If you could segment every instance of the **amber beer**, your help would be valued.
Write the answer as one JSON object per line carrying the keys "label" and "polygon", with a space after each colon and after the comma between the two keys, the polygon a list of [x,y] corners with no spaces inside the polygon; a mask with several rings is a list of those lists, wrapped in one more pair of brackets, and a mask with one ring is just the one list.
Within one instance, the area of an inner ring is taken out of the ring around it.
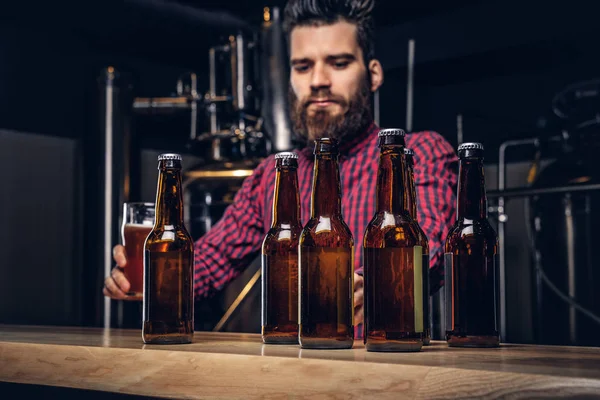
{"label": "amber beer", "polygon": [[424,326],[424,332],[423,345],[429,345],[431,338],[431,315],[430,310],[431,306],[430,299],[429,272],[429,249],[428,238],[418,222],[418,207],[417,198],[414,175],[414,151],[405,147],[404,152],[406,159],[407,169],[406,167],[405,190],[406,208],[414,223],[415,227],[418,231],[419,242],[422,249],[423,285],[423,304]]}
{"label": "amber beer", "polygon": [[299,248],[300,271],[299,275],[300,289],[299,312],[300,316],[299,339],[302,348],[336,349],[347,349],[353,347],[354,337],[353,312],[354,283],[353,278],[354,270],[353,239],[350,229],[343,220],[341,206],[341,188],[338,161],[339,152],[337,140],[329,138],[315,140],[314,152],[315,156],[311,202],[311,216],[301,234]]}
{"label": "amber beer", "polygon": [[122,243],[125,248],[127,263],[127,267],[123,270],[126,277],[130,283],[130,289],[126,294],[132,300],[137,300],[141,301],[143,298],[143,280],[144,270],[143,261],[145,240],[152,229],[154,224],[155,208],[153,203],[139,203],[132,202],[124,204],[123,211],[123,220],[121,229]]}
{"label": "amber beer", "polygon": [[496,262],[498,241],[496,233],[487,220],[487,206],[483,162],[483,146],[479,143],[466,143],[459,146],[458,151],[460,161],[457,200],[457,219],[446,240],[445,249],[446,336],[449,346],[462,347],[495,347],[499,345],[497,314]]}
{"label": "amber beer", "polygon": [[302,229],[297,170],[298,166],[297,155],[292,152],[283,152],[275,155],[276,171],[273,205],[273,215],[271,227],[265,237],[262,247],[262,339],[265,344],[298,344],[298,250],[299,240]]}
{"label": "amber beer", "polygon": [[159,175],[157,188],[155,224],[146,241],[144,257],[145,279],[143,307],[143,343],[162,344],[191,343],[193,336],[193,242],[183,223],[183,204],[181,176],[181,156],[177,154],[161,154],[158,158]]}
{"label": "amber beer", "polygon": [[424,325],[422,248],[417,228],[408,213],[405,196],[405,180],[407,175],[404,152],[404,132],[400,129],[386,129],[379,132],[379,140],[380,154],[376,190],[376,212],[366,229],[363,243],[365,292],[365,331],[364,340],[367,351],[420,351],[423,344]]}

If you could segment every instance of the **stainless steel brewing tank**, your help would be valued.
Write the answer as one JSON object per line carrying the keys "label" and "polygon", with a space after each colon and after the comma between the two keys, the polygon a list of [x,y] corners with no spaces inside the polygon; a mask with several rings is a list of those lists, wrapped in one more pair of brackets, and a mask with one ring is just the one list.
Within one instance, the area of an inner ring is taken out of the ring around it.
{"label": "stainless steel brewing tank", "polygon": [[[574,299],[576,303],[600,316],[600,261],[595,252],[600,239],[600,191],[582,191],[532,197],[529,203],[529,230],[533,248],[533,278],[534,330],[537,343],[563,345],[600,345],[600,325],[579,311],[553,290],[543,276],[564,295]],[[600,135],[579,133],[575,142],[564,143],[554,162],[541,171],[532,185],[535,189],[571,185],[600,183],[600,166],[598,159],[600,148]]]}

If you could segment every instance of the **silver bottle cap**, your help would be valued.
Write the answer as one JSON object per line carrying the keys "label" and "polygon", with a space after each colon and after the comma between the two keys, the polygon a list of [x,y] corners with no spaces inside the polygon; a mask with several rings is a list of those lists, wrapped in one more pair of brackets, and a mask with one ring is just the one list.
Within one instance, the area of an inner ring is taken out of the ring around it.
{"label": "silver bottle cap", "polygon": [[468,142],[470,143],[464,143],[460,145],[459,144],[458,151],[467,150],[482,150],[483,152],[484,148],[483,145],[480,143],[472,142]]}
{"label": "silver bottle cap", "polygon": [[383,129],[379,131],[378,136],[378,137],[391,136],[405,136],[405,131],[401,129],[397,129],[393,128],[395,129]]}
{"label": "silver bottle cap", "polygon": [[298,159],[298,157],[296,153],[292,152],[280,152],[275,155],[275,159]]}
{"label": "silver bottle cap", "polygon": [[160,154],[158,157],[158,161],[167,160],[176,160],[180,161],[182,160],[182,156],[180,154],[170,153],[163,153],[165,154]]}

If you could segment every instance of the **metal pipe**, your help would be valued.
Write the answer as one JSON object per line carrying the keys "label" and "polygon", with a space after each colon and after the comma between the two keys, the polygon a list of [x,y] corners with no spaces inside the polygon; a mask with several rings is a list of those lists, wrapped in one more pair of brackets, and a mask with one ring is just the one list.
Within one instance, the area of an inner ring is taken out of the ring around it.
{"label": "metal pipe", "polygon": [[456,121],[457,125],[457,144],[459,145],[463,143],[463,118],[462,114],[458,114],[457,117]]}
{"label": "metal pipe", "polygon": [[556,194],[573,192],[590,191],[600,190],[600,184],[588,184],[586,185],[569,185],[552,187],[542,188],[524,188],[506,189],[502,191],[491,191],[487,192],[487,198],[499,198],[501,197],[506,198],[529,197],[532,196]]}
{"label": "metal pipe", "polygon": [[408,43],[408,57],[407,98],[406,121],[406,130],[411,133],[413,126],[413,86],[414,70],[415,48],[415,39],[410,39]]}
{"label": "metal pipe", "polygon": [[209,50],[209,101],[211,101],[208,108],[210,116],[210,132],[212,133],[218,131],[217,118],[217,105],[213,102],[216,97],[216,50],[213,46]]}
{"label": "metal pipe", "polygon": [[197,113],[198,105],[197,100],[199,99],[197,87],[197,75],[194,73],[190,73],[190,77],[191,83],[190,92],[189,94],[191,98],[190,129],[190,138],[193,142],[197,135]]}
{"label": "metal pipe", "polygon": [[157,109],[190,109],[190,99],[186,96],[180,96],[178,97],[159,97],[149,98],[139,97],[134,99],[133,106],[134,110]]}
{"label": "metal pipe", "polygon": [[190,112],[190,132],[189,137],[191,141],[195,141],[197,134],[197,113],[199,97],[197,87],[197,78],[196,74],[192,72],[188,72],[181,76],[177,81],[177,95],[186,99],[189,104]]}
{"label": "metal pipe", "polygon": [[239,80],[238,69],[238,44],[236,41],[236,37],[232,35],[229,37],[230,57],[230,65],[231,83],[232,105],[235,110],[239,110],[239,96],[237,84]]}
{"label": "metal pipe", "polygon": [[246,110],[246,91],[247,81],[245,59],[245,55],[246,47],[244,39],[242,35],[238,34],[236,38],[236,50],[237,54],[236,58],[237,76],[237,80],[231,83],[235,84],[237,95],[237,104],[238,110]]}
{"label": "metal pipe", "polygon": [[[100,88],[101,126],[99,134],[102,146],[99,150],[96,145],[93,150],[100,153],[96,155],[99,165],[97,183],[90,184],[94,187],[94,196],[99,192],[103,194],[98,206],[100,217],[100,228],[98,232],[90,232],[90,240],[99,241],[103,244],[96,254],[94,249],[89,250],[92,257],[100,261],[98,275],[109,276],[113,266],[112,251],[113,246],[119,242],[120,212],[123,202],[128,201],[132,195],[131,187],[132,183],[132,139],[125,108],[130,109],[132,101],[129,95],[128,87],[119,73],[112,67],[107,67],[99,78]],[[103,297],[103,326],[108,329],[113,321],[112,312],[112,303],[108,297]],[[117,325],[122,322],[119,318],[123,315],[122,303],[117,303]]]}
{"label": "metal pipe", "polygon": [[[570,298],[575,299],[576,297],[576,292],[575,249],[575,231],[573,219],[573,206],[570,194],[566,193],[563,200],[565,207],[564,213],[566,229],[567,245],[567,278],[568,294]],[[577,344],[576,316],[576,310],[573,305],[569,305],[569,338],[571,346]]]}
{"label": "metal pipe", "polygon": [[[507,219],[504,208],[505,206],[505,198],[502,196],[498,198],[498,240],[499,244],[498,248],[499,274],[499,292],[500,336],[500,341],[506,341],[506,283],[505,234],[505,223]],[[504,191],[506,184],[506,164],[505,157],[507,148],[513,146],[537,143],[538,138],[528,138],[530,139],[515,140],[507,141],[501,144],[499,151],[498,180],[499,191]]]}
{"label": "metal pipe", "polygon": [[235,133],[230,130],[222,130],[220,131],[204,133],[200,134],[196,139],[198,141],[211,140],[214,138],[231,138],[235,136]]}
{"label": "metal pipe", "polygon": [[[106,76],[105,99],[104,144],[104,216],[103,259],[103,270],[105,278],[111,275],[112,263],[112,248],[113,244],[112,229],[114,223],[113,218],[112,200],[113,196],[112,184],[113,170],[113,125],[114,121],[113,112],[114,103],[113,102],[114,82],[115,76],[113,67],[108,67]],[[110,328],[111,316],[111,299],[108,297],[104,297],[104,319],[103,323],[105,328]]]}
{"label": "metal pipe", "polygon": [[194,141],[197,135],[197,111],[198,105],[196,101],[192,101],[191,103],[190,122],[190,140]]}
{"label": "metal pipe", "polygon": [[293,148],[292,135],[292,124],[289,114],[289,101],[288,97],[289,79],[289,62],[287,55],[286,43],[279,8],[275,7],[270,10],[269,19],[263,23],[261,31],[261,74],[264,78],[262,84],[261,113],[267,133],[270,137],[270,143],[273,151],[288,151]]}

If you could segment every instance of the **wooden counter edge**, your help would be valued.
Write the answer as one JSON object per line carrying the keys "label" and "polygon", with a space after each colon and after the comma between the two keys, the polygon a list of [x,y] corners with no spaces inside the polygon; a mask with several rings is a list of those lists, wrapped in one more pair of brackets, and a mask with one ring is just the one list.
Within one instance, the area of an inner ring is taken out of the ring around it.
{"label": "wooden counter edge", "polygon": [[360,364],[344,361],[187,352],[165,350],[105,348],[100,347],[0,342],[0,381],[44,385],[169,398],[275,398],[293,396],[308,398],[326,396],[348,398],[459,398],[466,395],[480,397],[516,394],[527,397],[571,395],[588,395],[600,393],[600,380],[501,372],[470,370],[456,368],[398,365],[364,362]]}

